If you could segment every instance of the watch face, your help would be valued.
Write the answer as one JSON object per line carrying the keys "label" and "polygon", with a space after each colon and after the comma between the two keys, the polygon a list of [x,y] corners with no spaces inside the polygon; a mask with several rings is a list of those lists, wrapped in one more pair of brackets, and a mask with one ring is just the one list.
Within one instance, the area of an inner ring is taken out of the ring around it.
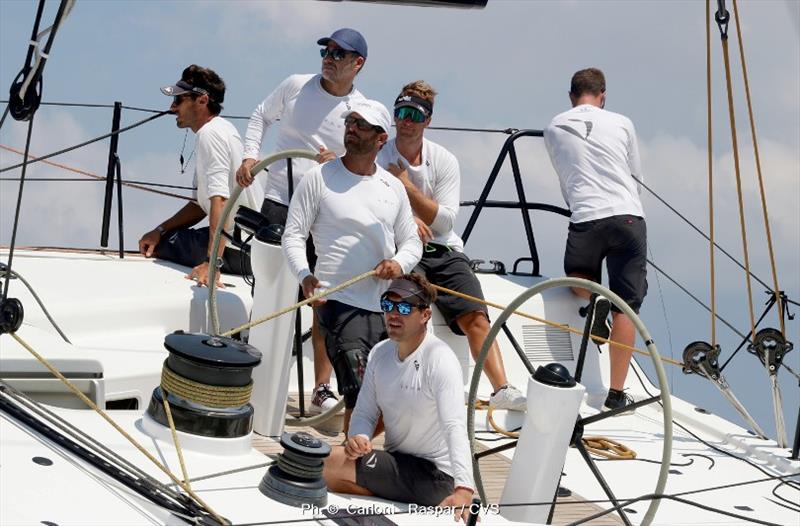
{"label": "watch face", "polygon": [[221,268],[223,265],[224,261],[222,257],[217,257],[216,260],[216,266],[217,268]]}

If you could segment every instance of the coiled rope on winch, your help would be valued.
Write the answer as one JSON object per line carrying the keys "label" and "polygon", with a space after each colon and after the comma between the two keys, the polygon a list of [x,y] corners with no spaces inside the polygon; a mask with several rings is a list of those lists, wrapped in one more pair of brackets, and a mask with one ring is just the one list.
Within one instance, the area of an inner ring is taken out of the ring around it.
{"label": "coiled rope on winch", "polygon": [[161,386],[163,390],[192,402],[196,402],[207,406],[220,408],[237,407],[247,404],[250,400],[253,388],[253,381],[245,386],[221,386],[206,384],[182,376],[169,369],[166,360],[162,368]]}

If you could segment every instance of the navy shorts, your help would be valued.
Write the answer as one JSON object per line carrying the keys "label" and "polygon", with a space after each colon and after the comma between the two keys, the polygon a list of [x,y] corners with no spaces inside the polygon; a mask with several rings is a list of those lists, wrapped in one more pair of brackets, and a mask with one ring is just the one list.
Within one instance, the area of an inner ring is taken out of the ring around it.
{"label": "navy shorts", "polygon": [[355,307],[333,300],[329,300],[315,309],[318,317],[320,327],[324,334],[327,353],[336,374],[339,393],[344,397],[346,409],[354,408],[362,382],[369,352],[378,343],[388,337],[382,314]]}
{"label": "navy shorts", "polygon": [[[564,259],[564,270],[567,275],[582,274],[597,282],[601,282],[602,272],[602,261],[606,260],[610,290],[620,296],[634,311],[638,313],[648,289],[646,274],[647,257],[646,224],[643,218],[631,215],[618,215],[591,221],[576,223],[570,223]],[[612,310],[619,311],[616,306],[612,306]]]}
{"label": "navy shorts", "polygon": [[[180,264],[189,267],[194,267],[206,261],[208,256],[210,231],[208,226],[196,229],[184,228],[165,232],[154,250],[155,257]],[[226,245],[223,254],[223,264],[221,271],[228,274],[248,275],[252,274],[249,255]]]}
{"label": "navy shorts", "polygon": [[378,497],[393,501],[418,504],[424,506],[437,506],[448,496],[454,492],[454,479],[437,468],[431,461],[403,453],[374,450],[356,461],[356,483],[360,486],[366,488]]}
{"label": "navy shorts", "polygon": [[[282,204],[268,199],[264,199],[261,209],[261,214],[265,216],[267,224],[278,224],[285,227],[288,214],[288,206]],[[317,259],[312,237],[309,235],[306,244],[306,254],[310,269],[313,273]]]}
{"label": "navy shorts", "polygon": [[[480,284],[471,268],[469,258],[461,252],[450,250],[440,245],[427,244],[423,252],[423,256],[416,268],[426,277],[430,283],[481,299],[484,298]],[[437,294],[436,305],[448,325],[455,334],[464,335],[456,322],[462,315],[477,311],[482,312],[489,319],[486,305],[442,292]]]}

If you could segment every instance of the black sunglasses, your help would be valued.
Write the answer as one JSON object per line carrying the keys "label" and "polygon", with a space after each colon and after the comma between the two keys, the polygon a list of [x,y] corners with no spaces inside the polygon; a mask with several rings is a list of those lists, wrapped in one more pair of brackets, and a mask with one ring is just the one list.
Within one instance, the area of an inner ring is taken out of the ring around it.
{"label": "black sunglasses", "polygon": [[346,128],[351,126],[354,124],[358,129],[362,131],[366,131],[373,130],[379,133],[383,133],[384,131],[382,127],[373,125],[364,119],[349,116],[345,118],[344,123]]}
{"label": "black sunglasses", "polygon": [[320,56],[324,59],[330,56],[334,61],[341,61],[347,54],[352,52],[339,48],[320,48]]}
{"label": "black sunglasses", "polygon": [[190,98],[195,99],[198,95],[194,94],[190,94],[184,93],[185,94],[178,95],[173,97],[173,105],[175,106],[179,106],[186,98]]}

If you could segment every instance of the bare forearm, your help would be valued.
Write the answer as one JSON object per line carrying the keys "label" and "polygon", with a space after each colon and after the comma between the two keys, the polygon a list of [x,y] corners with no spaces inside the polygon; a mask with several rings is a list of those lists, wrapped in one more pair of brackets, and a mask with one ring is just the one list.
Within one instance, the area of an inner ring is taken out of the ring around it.
{"label": "bare forearm", "polygon": [[174,230],[180,228],[188,228],[200,222],[206,215],[203,209],[195,202],[193,201],[188,203],[172,216],[159,225],[166,231]]}
{"label": "bare forearm", "polygon": [[429,198],[412,183],[409,181],[407,184],[404,180],[404,185],[413,211],[416,216],[420,218],[428,225],[432,224],[437,215],[439,207],[438,203],[434,200]]}

